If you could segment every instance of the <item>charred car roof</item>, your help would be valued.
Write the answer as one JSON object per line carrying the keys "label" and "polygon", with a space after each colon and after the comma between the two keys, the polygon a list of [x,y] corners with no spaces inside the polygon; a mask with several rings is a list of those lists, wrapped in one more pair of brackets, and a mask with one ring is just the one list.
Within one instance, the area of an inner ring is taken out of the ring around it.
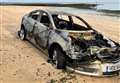
{"label": "charred car roof", "polygon": [[74,16],[78,16],[67,12],[61,11],[56,11],[45,9],[46,10],[39,9],[34,11],[43,11],[53,15],[59,15],[57,14],[61,15],[59,14],[63,15]]}

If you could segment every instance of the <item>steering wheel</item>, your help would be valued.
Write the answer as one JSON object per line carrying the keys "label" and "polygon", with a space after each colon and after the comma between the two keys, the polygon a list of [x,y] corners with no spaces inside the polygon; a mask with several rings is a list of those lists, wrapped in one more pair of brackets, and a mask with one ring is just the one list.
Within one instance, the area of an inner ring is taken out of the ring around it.
{"label": "steering wheel", "polygon": [[65,21],[59,21],[58,26],[59,24],[59,29],[67,29],[68,27],[68,23]]}

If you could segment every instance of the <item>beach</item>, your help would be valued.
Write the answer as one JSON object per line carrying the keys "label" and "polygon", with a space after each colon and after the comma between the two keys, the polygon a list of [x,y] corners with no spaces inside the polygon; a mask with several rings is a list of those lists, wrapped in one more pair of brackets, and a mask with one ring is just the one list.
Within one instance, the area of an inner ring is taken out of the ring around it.
{"label": "beach", "polygon": [[[27,41],[22,41],[18,38],[17,33],[17,32],[20,28],[20,24],[23,16],[31,11],[36,9],[40,9],[57,10],[57,9],[53,7],[41,6],[0,6],[0,83],[52,83],[56,82],[57,83],[118,83],[120,82],[120,78],[119,76],[107,77],[97,77],[87,76],[79,74],[72,73],[68,72],[65,72],[61,70],[56,69],[49,63],[47,61],[46,55],[42,52],[36,48],[30,43]],[[80,14],[76,14],[81,17],[85,20],[96,30],[97,30],[103,34],[107,37],[119,43],[120,43],[120,22],[119,18],[113,18],[109,16],[103,16],[95,14],[90,14],[78,13]]]}

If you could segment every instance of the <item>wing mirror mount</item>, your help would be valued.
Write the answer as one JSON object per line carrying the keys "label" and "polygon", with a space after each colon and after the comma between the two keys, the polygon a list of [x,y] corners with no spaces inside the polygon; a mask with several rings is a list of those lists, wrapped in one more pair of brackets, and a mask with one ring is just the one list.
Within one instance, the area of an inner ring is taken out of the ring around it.
{"label": "wing mirror mount", "polygon": [[52,24],[50,24],[48,29],[50,30],[54,29],[53,28]]}

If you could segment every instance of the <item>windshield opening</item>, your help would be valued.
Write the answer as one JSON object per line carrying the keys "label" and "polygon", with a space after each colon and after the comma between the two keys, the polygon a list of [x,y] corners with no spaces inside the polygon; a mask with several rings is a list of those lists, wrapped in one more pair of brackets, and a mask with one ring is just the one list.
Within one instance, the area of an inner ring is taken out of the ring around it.
{"label": "windshield opening", "polygon": [[89,26],[85,24],[87,23],[82,22],[84,21],[79,18],[80,17],[66,15],[63,15],[59,14],[61,15],[56,14],[54,15],[52,15],[54,23],[57,29],[68,30],[91,30],[91,28],[87,27]]}

